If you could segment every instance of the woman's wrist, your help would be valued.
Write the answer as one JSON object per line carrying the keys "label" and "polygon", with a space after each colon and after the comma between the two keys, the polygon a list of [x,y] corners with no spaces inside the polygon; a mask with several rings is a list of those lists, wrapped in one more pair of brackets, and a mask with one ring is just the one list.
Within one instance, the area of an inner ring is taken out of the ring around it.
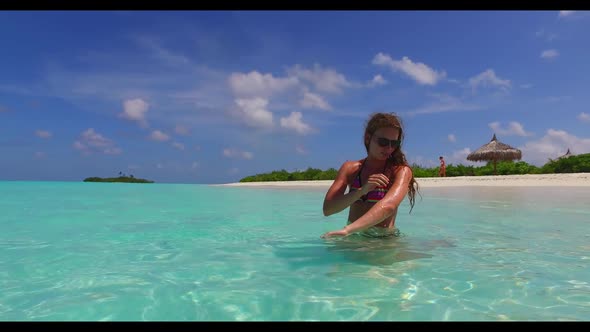
{"label": "woman's wrist", "polygon": [[368,194],[368,191],[365,186],[362,186],[357,192],[359,193],[359,197],[365,195],[367,192]]}
{"label": "woman's wrist", "polygon": [[349,225],[351,224],[347,225],[343,228],[343,232],[344,230],[348,236],[349,235],[353,233],[353,231],[351,231],[349,226],[351,226]]}

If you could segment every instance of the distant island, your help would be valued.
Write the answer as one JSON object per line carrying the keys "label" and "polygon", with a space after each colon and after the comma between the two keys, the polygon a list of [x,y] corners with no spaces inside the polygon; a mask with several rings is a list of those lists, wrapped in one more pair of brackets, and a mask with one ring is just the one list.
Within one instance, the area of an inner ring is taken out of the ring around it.
{"label": "distant island", "polygon": [[138,178],[136,178],[132,175],[126,175],[121,172],[119,172],[119,176],[117,177],[106,178],[94,177],[89,177],[83,180],[83,182],[105,182],[126,183],[154,183],[154,181]]}

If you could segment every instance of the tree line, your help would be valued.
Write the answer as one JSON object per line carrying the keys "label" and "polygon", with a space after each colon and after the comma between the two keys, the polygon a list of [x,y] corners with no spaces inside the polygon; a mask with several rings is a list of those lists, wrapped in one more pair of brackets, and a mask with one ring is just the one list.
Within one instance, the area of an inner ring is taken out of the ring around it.
{"label": "tree line", "polygon": [[[497,163],[497,175],[506,175],[539,174],[570,173],[590,172],[590,153],[587,153],[554,160],[550,159],[547,163],[540,167],[535,166],[522,161],[517,162],[511,161],[502,161]],[[334,168],[330,168],[326,170],[308,167],[305,171],[299,171],[289,172],[283,169],[279,171],[273,171],[269,173],[262,173],[242,178],[239,182],[259,182],[276,181],[335,180],[338,171]],[[460,164],[456,165],[450,164],[446,166],[446,177],[469,176],[479,176],[494,175],[493,162],[489,162],[483,166],[468,166]],[[438,177],[439,166],[429,168],[423,167],[414,163],[411,167],[415,178],[428,177]]]}
{"label": "tree line", "polygon": [[89,177],[84,179],[83,182],[108,182],[129,183],[154,183],[154,181],[139,178],[135,178],[132,174],[128,175],[124,174],[123,172],[119,172],[119,177],[102,178],[100,177]]}

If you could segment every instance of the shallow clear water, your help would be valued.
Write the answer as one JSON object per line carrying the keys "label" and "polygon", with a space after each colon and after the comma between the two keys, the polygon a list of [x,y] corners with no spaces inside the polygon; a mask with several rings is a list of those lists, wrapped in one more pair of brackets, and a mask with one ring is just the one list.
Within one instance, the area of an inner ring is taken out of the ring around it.
{"label": "shallow clear water", "polygon": [[343,227],[347,212],[324,218],[321,211],[324,189],[274,189],[223,187],[200,185],[31,182],[0,182],[0,320],[103,320],[282,321],[303,320],[326,321],[344,320],[413,321],[566,320],[590,320],[590,190],[585,188],[424,188],[411,214],[406,200],[400,208],[397,223],[404,237],[389,240],[352,237],[339,240],[320,240],[322,233]]}

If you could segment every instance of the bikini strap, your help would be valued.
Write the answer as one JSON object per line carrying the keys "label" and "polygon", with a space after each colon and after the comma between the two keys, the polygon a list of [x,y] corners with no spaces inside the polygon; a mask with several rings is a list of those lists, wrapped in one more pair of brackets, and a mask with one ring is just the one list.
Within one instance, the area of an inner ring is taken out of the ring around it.
{"label": "bikini strap", "polygon": [[[361,165],[357,174],[357,177],[359,185],[359,190],[362,188],[361,175],[362,170],[364,166],[364,164],[366,160],[366,157],[361,163]],[[366,201],[368,197],[368,193],[360,197],[360,199],[363,201]]]}
{"label": "bikini strap", "polygon": [[362,187],[361,177],[361,173],[364,166],[364,164],[366,160],[366,158],[361,161],[361,165],[357,173],[357,174],[356,178],[358,179],[359,187]]}

